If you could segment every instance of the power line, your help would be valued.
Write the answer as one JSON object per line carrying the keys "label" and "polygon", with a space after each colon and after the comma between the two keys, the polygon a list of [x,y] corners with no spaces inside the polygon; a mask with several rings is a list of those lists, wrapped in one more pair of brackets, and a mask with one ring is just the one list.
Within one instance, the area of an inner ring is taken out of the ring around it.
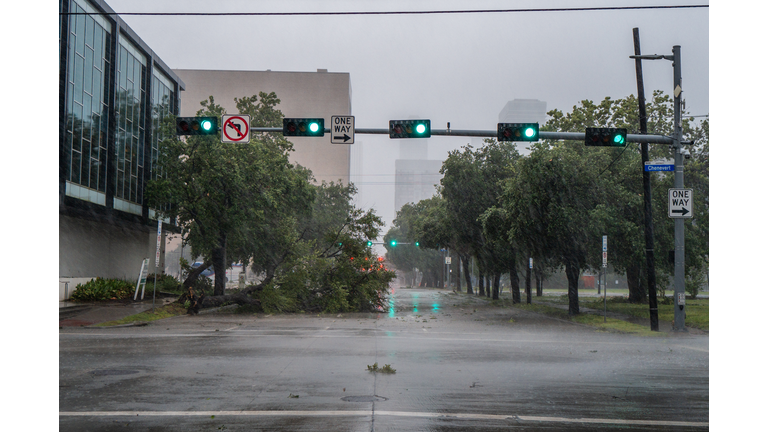
{"label": "power line", "polygon": [[549,12],[621,11],[628,10],[688,9],[697,8],[708,8],[710,5],[674,5],[660,6],[623,6],[601,7],[553,8],[511,9],[456,10],[403,11],[348,11],[326,12],[125,12],[121,13],[115,12],[111,13],[91,12],[61,12],[60,15],[109,15],[132,16],[337,16],[360,15],[422,15],[457,14],[504,13]]}

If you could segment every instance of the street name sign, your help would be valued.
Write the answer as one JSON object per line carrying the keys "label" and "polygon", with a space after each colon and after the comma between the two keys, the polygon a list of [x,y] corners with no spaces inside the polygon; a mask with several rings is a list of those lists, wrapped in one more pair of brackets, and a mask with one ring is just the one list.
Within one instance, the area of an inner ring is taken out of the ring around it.
{"label": "street name sign", "polygon": [[249,143],[250,139],[250,115],[222,115],[221,140],[222,143]]}
{"label": "street name sign", "polygon": [[668,217],[673,218],[693,218],[693,190],[689,189],[669,188]]}
{"label": "street name sign", "polygon": [[650,162],[645,162],[644,171],[649,172],[673,172],[675,168],[674,164],[654,164]]}
{"label": "street name sign", "polygon": [[354,144],[355,127],[354,126],[354,116],[331,116],[331,144]]}

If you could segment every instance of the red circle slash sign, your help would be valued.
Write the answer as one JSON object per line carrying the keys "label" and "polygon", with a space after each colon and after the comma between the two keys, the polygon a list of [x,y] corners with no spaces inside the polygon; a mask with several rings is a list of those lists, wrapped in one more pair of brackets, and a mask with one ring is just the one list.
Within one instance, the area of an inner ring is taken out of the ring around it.
{"label": "red circle slash sign", "polygon": [[[242,117],[237,116],[233,116],[226,120],[223,126],[223,132],[227,139],[238,142],[243,141],[247,141],[249,125],[248,121]],[[243,123],[236,123],[232,120],[238,120]],[[231,135],[230,132],[234,132]]]}

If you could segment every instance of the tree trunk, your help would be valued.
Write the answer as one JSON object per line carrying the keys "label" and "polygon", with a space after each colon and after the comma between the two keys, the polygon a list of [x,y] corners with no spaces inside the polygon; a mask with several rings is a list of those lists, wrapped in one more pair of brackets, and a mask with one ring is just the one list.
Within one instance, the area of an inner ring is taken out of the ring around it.
{"label": "tree trunk", "polygon": [[456,278],[456,292],[461,292],[462,286],[461,277],[461,273],[463,262],[462,258],[459,254],[458,257],[457,269]]}
{"label": "tree trunk", "polygon": [[568,281],[569,316],[579,314],[578,291],[578,286],[580,269],[578,263],[575,259],[569,257],[566,260],[566,274]]}
{"label": "tree trunk", "polygon": [[471,282],[471,274],[469,264],[469,257],[470,256],[466,255],[462,258],[462,262],[464,269],[464,274],[465,280],[467,287],[467,294],[473,294],[473,290]]}
{"label": "tree trunk", "polygon": [[520,289],[519,284],[519,279],[516,268],[516,264],[513,265],[509,272],[510,276],[510,291],[512,295],[513,304],[517,304],[521,303]]}
{"label": "tree trunk", "polygon": [[191,304],[187,313],[196,314],[201,309],[220,306],[233,303],[243,305],[256,305],[261,304],[259,300],[249,297],[253,293],[262,290],[264,286],[270,283],[273,278],[269,277],[257,285],[251,286],[236,294],[209,297],[205,296],[197,297],[193,295],[185,300],[190,300]]}
{"label": "tree trunk", "polygon": [[219,247],[212,250],[212,257],[214,272],[214,289],[213,296],[220,296],[224,295],[227,263],[226,262],[226,253],[227,239],[226,234],[222,234],[219,243]]}
{"label": "tree trunk", "polygon": [[493,284],[492,299],[494,300],[498,300],[500,292],[499,291],[501,275],[501,273],[496,273],[495,275],[494,273]]}
{"label": "tree trunk", "polygon": [[531,305],[532,301],[531,280],[531,268],[529,264],[527,267],[526,265],[526,274],[525,281],[526,285],[525,289],[526,295],[526,303]]}
{"label": "tree trunk", "polygon": [[536,295],[540,297],[541,296],[543,296],[543,272],[539,269],[534,268],[535,279],[536,287]]}
{"label": "tree trunk", "polygon": [[626,271],[629,294],[628,303],[647,303],[647,293],[644,284],[641,283],[641,265],[634,265],[629,267]]}
{"label": "tree trunk", "polygon": [[484,276],[482,272],[479,272],[478,280],[479,278],[478,294],[479,296],[483,296],[485,295],[485,291]]}
{"label": "tree trunk", "polygon": [[486,297],[490,298],[491,296],[491,276],[492,275],[488,274],[486,276]]}

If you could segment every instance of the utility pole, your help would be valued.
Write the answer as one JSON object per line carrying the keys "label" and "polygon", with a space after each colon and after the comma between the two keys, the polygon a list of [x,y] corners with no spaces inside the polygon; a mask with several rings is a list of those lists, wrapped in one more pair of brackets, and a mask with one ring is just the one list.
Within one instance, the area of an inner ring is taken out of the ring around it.
{"label": "utility pole", "polygon": [[[676,189],[684,189],[684,157],[682,151],[682,89],[681,66],[681,49],[680,45],[674,45],[671,56],[667,55],[634,55],[629,57],[638,60],[656,60],[660,59],[671,60],[673,64],[674,121],[672,139],[672,146],[674,150],[675,166],[674,184]],[[687,331],[685,327],[685,236],[684,220],[677,216],[674,220],[675,247],[674,278],[674,319],[673,330],[678,331]],[[637,142],[646,142],[641,140]]]}
{"label": "utility pole", "polygon": [[[650,321],[650,326],[652,331],[659,331],[654,252],[654,235],[653,228],[650,172],[644,169],[645,163],[649,161],[648,143],[641,143],[642,164],[643,174],[645,235],[646,253],[646,266],[648,286]],[[642,62],[640,58],[635,58],[638,93],[640,134],[647,134],[647,119],[645,103],[643,78],[642,71]],[[633,34],[635,56],[641,56],[639,34],[639,29],[634,27]]]}

